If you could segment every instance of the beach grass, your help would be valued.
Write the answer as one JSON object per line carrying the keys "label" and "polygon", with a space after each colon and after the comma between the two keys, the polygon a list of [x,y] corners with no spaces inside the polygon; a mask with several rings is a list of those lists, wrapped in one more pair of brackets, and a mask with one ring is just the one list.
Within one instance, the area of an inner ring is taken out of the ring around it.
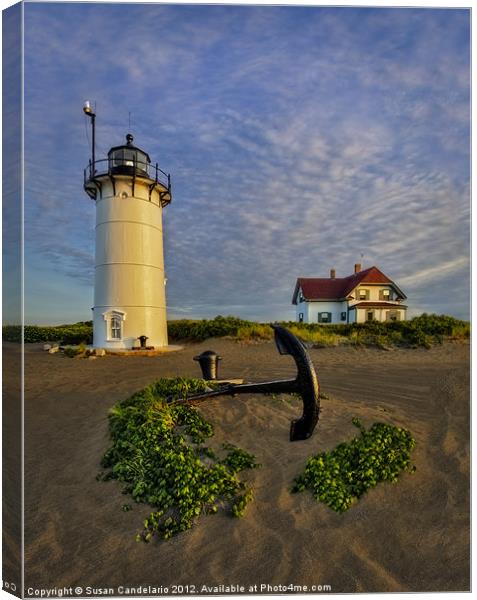
{"label": "beach grass", "polygon": [[[425,313],[407,321],[385,322],[376,321],[357,324],[311,324],[291,322],[279,323],[309,345],[317,347],[328,347],[344,345],[384,348],[397,347],[428,347],[449,340],[464,340],[470,338],[470,323],[450,316]],[[168,322],[168,334],[171,341],[178,342],[183,341],[198,342],[217,337],[230,337],[240,341],[265,341],[273,338],[273,330],[270,323],[261,323],[244,320],[236,317],[219,315],[213,319],[182,319]],[[60,342],[66,345],[91,344],[93,331],[92,321],[66,325],[46,327],[29,325],[24,327],[24,343],[53,342]],[[3,341],[20,342],[22,337],[22,327],[14,325],[7,325],[2,327]]]}

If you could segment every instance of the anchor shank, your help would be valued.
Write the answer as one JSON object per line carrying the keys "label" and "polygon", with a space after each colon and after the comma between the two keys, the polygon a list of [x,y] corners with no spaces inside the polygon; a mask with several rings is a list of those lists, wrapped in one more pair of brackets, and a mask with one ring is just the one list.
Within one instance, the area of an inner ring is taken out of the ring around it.
{"label": "anchor shank", "polygon": [[251,383],[247,384],[231,385],[229,389],[225,393],[229,394],[250,393],[286,393],[299,392],[299,386],[297,380],[281,380],[277,381],[273,381],[260,383]]}
{"label": "anchor shank", "polygon": [[202,393],[194,394],[184,398],[173,399],[172,397],[167,400],[170,403],[176,403],[181,404],[191,402],[204,400],[211,397],[222,395],[232,394],[231,393],[228,388],[231,386],[225,386],[227,387],[222,387],[215,390],[207,391]]}
{"label": "anchor shank", "polygon": [[243,384],[230,384],[217,389],[188,396],[187,398],[171,400],[171,402],[180,403],[192,402],[204,400],[215,396],[226,395],[233,395],[241,393],[290,393],[299,391],[299,387],[296,380],[283,380],[281,381],[275,381],[259,383]]}

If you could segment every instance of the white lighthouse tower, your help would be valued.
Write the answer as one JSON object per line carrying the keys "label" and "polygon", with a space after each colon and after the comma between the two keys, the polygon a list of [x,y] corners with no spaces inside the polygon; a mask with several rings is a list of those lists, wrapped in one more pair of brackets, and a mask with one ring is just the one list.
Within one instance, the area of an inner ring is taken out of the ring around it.
{"label": "white lighthouse tower", "polygon": [[106,159],[96,160],[94,145],[95,115],[87,102],[83,111],[92,118],[93,136],[93,147],[92,156],[84,176],[84,190],[96,203],[95,273],[93,319],[93,345],[112,351],[123,351],[138,346],[160,348],[168,345],[167,330],[163,244],[162,210],[171,200],[170,176],[153,164],[148,154],[134,145],[132,134],[127,135],[125,144],[111,148]]}

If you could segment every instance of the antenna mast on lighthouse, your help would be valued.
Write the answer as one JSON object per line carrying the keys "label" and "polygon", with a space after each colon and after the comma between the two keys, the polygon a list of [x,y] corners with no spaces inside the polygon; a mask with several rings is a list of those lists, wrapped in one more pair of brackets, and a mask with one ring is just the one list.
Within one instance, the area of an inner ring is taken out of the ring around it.
{"label": "antenna mast on lighthouse", "polygon": [[96,114],[92,111],[91,105],[89,101],[85,101],[83,108],[84,113],[91,118],[92,134],[92,156],[91,161],[94,166],[95,160],[95,124]]}

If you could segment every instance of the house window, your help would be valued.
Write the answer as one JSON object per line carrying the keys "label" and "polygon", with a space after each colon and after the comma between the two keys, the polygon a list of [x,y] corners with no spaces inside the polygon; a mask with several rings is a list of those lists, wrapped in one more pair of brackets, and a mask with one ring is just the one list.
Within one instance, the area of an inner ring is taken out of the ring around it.
{"label": "house window", "polygon": [[342,313],[341,311],[341,321],[346,321],[346,318],[347,314],[344,310]]}
{"label": "house window", "polygon": [[300,293],[299,296],[299,301],[300,303],[304,301],[304,297],[302,293]]}
{"label": "house window", "polygon": [[372,311],[367,311],[366,318],[367,321],[370,322],[374,320],[374,311],[370,310]]}
{"label": "house window", "polygon": [[304,320],[304,313],[299,313],[299,321],[301,324]]}
{"label": "house window", "polygon": [[399,311],[395,310],[391,310],[393,311],[387,311],[386,316],[386,320],[389,321],[398,321],[399,319]]}
{"label": "house window", "polygon": [[368,300],[369,298],[369,290],[363,289],[359,289],[358,294],[359,300]]}
{"label": "house window", "polygon": [[332,313],[328,312],[322,312],[318,313],[318,322],[321,323],[331,323],[332,319]]}
{"label": "house window", "polygon": [[380,295],[382,300],[387,301],[388,301],[391,299],[390,290],[388,289],[383,289],[385,290],[381,290]]}

